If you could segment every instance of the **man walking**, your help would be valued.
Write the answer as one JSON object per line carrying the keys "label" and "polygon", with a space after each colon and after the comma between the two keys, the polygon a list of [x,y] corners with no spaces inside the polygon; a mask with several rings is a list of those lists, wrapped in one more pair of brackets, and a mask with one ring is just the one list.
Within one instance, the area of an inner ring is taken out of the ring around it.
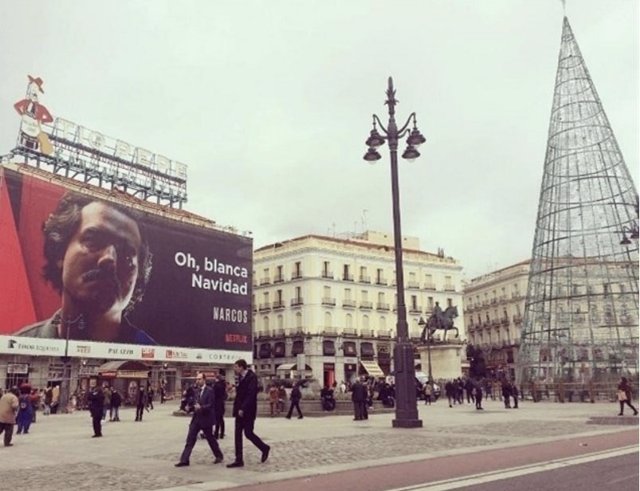
{"label": "man walking", "polygon": [[264,443],[254,432],[254,426],[257,413],[257,403],[258,385],[257,376],[252,371],[248,370],[248,366],[246,360],[240,359],[234,365],[234,372],[239,377],[233,408],[233,415],[235,418],[235,461],[227,466],[228,468],[244,467],[243,452],[243,434],[262,452],[261,461],[263,464],[269,458],[270,446]]}
{"label": "man walking", "polygon": [[197,388],[195,396],[194,412],[189,427],[186,443],[179,462],[174,466],[179,467],[189,466],[189,461],[191,453],[196,443],[198,434],[202,431],[215,458],[214,465],[223,462],[223,455],[217,442],[212,433],[212,427],[215,421],[214,410],[214,393],[213,388],[207,386],[204,373],[198,373],[196,380]]}
{"label": "man walking", "polygon": [[13,428],[16,422],[16,417],[19,407],[18,391],[17,387],[13,387],[0,398],[0,433],[4,433],[4,446],[9,447],[13,445],[11,442],[13,434]]}
{"label": "man walking", "polygon": [[101,424],[104,405],[104,395],[97,383],[97,379],[90,379],[90,386],[88,396],[89,409],[92,420],[94,433],[93,438],[98,437],[102,437]]}
{"label": "man walking", "polygon": [[299,383],[295,383],[293,387],[292,391],[290,395],[290,402],[291,400],[290,407],[288,413],[286,417],[287,419],[291,419],[294,407],[297,411],[298,415],[298,419],[302,419],[303,415],[300,408],[299,403],[301,399],[302,395],[299,387]]}

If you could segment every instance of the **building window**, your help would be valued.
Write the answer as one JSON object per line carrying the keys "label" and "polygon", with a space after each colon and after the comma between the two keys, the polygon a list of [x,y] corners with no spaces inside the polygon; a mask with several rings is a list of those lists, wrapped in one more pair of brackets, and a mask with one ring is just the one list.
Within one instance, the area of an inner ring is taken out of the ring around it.
{"label": "building window", "polygon": [[296,356],[299,354],[303,354],[304,352],[304,341],[300,340],[294,340],[292,346],[292,356]]}
{"label": "building window", "polygon": [[299,312],[297,312],[295,317],[296,327],[298,328],[302,328],[302,314]]}
{"label": "building window", "polygon": [[280,358],[285,357],[285,343],[283,342],[276,342],[274,346],[273,355],[274,358]]}
{"label": "building window", "polygon": [[418,309],[417,308],[417,296],[415,295],[411,295],[411,308],[414,310]]}
{"label": "building window", "polygon": [[453,306],[452,301],[452,299],[451,298],[447,298],[447,307],[451,307]]}
{"label": "building window", "polygon": [[433,311],[434,305],[434,299],[433,297],[429,297],[427,298],[428,306],[428,311],[431,312]]}
{"label": "building window", "polygon": [[352,329],[353,327],[353,318],[351,314],[346,314],[345,319],[345,327],[348,329]]}
{"label": "building window", "polygon": [[332,314],[329,312],[325,312],[324,317],[324,324],[325,330],[331,330],[332,328]]}
{"label": "building window", "polygon": [[351,300],[351,296],[352,292],[351,289],[348,288],[344,290],[344,296],[345,300]]}
{"label": "building window", "polygon": [[323,356],[335,356],[335,344],[333,340],[324,340],[323,343]]}
{"label": "building window", "polygon": [[350,266],[346,264],[343,267],[343,280],[348,281],[352,281],[353,279],[353,277],[350,272]]}
{"label": "building window", "polygon": [[277,328],[279,329],[283,329],[284,325],[283,324],[283,317],[282,315],[278,315],[277,318]]}
{"label": "building window", "polygon": [[375,355],[373,344],[369,342],[365,342],[361,343],[361,358],[364,360],[373,360]]}
{"label": "building window", "polygon": [[369,317],[368,315],[364,315],[362,318],[362,325],[363,329],[369,329]]}
{"label": "building window", "polygon": [[267,334],[268,334],[269,328],[269,319],[266,315],[264,318],[263,316],[263,327]]}
{"label": "building window", "polygon": [[299,261],[294,263],[294,270],[293,279],[301,278],[302,277],[301,262],[300,263]]}
{"label": "building window", "polygon": [[352,357],[357,356],[356,346],[356,342],[344,342],[343,344],[343,348],[344,356]]}
{"label": "building window", "polygon": [[382,316],[381,315],[379,325],[379,329],[382,331],[386,331],[387,328],[386,317]]}
{"label": "building window", "polygon": [[330,270],[330,265],[329,261],[324,261],[323,263],[322,276],[324,278],[333,278],[333,275],[331,271]]}
{"label": "building window", "polygon": [[368,301],[368,291],[364,290],[362,290],[361,293],[361,299],[363,302]]}
{"label": "building window", "polygon": [[272,357],[271,356],[271,344],[265,343],[260,345],[259,350],[259,358],[263,359]]}
{"label": "building window", "polygon": [[277,267],[277,271],[275,279],[274,277],[274,282],[280,282],[284,281],[283,272],[283,267],[284,266],[280,265],[278,266]]}

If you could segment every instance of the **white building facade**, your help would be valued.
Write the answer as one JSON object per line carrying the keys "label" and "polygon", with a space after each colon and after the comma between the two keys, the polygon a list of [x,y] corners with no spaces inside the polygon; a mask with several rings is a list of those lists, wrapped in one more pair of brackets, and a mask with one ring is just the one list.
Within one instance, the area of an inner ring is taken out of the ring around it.
{"label": "white building facade", "polygon": [[[348,240],[314,235],[304,236],[262,247],[254,251],[254,333],[256,370],[263,379],[284,378],[303,371],[324,384],[352,380],[357,374],[386,375],[394,369],[392,358],[396,335],[396,296],[394,248],[391,234],[368,232]],[[419,318],[430,315],[436,301],[442,306],[455,305],[462,314],[461,267],[452,257],[420,251],[417,238],[403,238],[405,293],[410,338],[417,344],[421,333]]]}
{"label": "white building facade", "polygon": [[528,282],[530,259],[473,279],[464,288],[464,321],[469,343],[483,350],[487,368],[495,373],[501,371],[511,379],[515,378],[516,363],[520,341]]}

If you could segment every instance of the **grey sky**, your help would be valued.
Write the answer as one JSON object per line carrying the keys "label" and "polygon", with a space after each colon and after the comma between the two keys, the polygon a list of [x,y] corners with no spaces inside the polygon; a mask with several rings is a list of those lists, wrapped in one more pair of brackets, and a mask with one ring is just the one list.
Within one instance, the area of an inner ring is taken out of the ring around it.
{"label": "grey sky", "polygon": [[[274,1],[135,1],[121,2],[67,1],[45,2],[0,0],[0,68],[3,80],[0,98],[0,154],[14,146],[20,120],[11,106],[24,95],[28,73],[45,79],[43,102],[53,114],[189,164],[189,210],[253,233],[256,246],[308,233],[362,231],[365,208],[367,228],[392,231],[388,153],[373,167],[362,160],[372,111],[382,116],[387,76],[394,76],[401,119],[414,110],[427,143],[421,147],[422,157],[412,163],[401,161],[400,172],[403,233],[420,237],[423,249],[435,251],[438,246],[461,261],[469,277],[530,257],[563,16],[560,0]],[[639,159],[638,76],[639,33],[637,0],[569,0],[566,11],[626,161],[637,184]]]}

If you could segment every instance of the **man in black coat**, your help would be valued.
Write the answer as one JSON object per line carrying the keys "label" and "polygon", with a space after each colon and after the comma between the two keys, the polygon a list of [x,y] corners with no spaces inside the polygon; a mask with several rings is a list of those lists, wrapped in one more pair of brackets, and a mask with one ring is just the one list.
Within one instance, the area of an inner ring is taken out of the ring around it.
{"label": "man in black coat", "polygon": [[368,396],[368,392],[367,387],[362,384],[358,378],[352,386],[352,400],[354,407],[354,420],[359,420],[368,419],[366,404]]}
{"label": "man in black coat", "polygon": [[214,437],[222,439],[224,438],[225,428],[224,413],[225,415],[225,402],[227,398],[226,383],[222,375],[218,374],[217,378],[213,386],[214,396],[214,412],[215,416],[214,427]]}
{"label": "man in black coat", "polygon": [[196,380],[197,388],[195,392],[195,402],[193,415],[189,427],[186,443],[179,462],[174,466],[179,467],[189,466],[189,461],[191,453],[196,442],[199,432],[202,431],[215,458],[214,465],[223,461],[223,455],[217,442],[212,433],[212,427],[215,421],[214,408],[214,393],[212,388],[207,386],[204,374],[198,373]]}
{"label": "man in black coat", "polygon": [[240,359],[234,365],[234,372],[239,377],[233,408],[233,415],[235,418],[235,450],[236,456],[235,461],[227,466],[228,468],[244,467],[243,454],[243,444],[242,438],[243,431],[246,438],[250,441],[262,452],[261,461],[263,464],[268,458],[270,450],[270,446],[264,443],[254,432],[254,426],[257,413],[257,405],[258,383],[257,376],[252,371],[248,370],[248,366],[246,360]]}
{"label": "man in black coat", "polygon": [[97,379],[90,379],[90,386],[87,398],[90,413],[92,420],[94,433],[93,437],[102,437],[101,424],[104,406],[104,395],[97,383]]}
{"label": "man in black coat", "polygon": [[141,422],[143,418],[144,411],[147,404],[147,392],[144,386],[144,382],[141,382],[139,386],[137,395],[136,404],[136,415],[135,422]]}
{"label": "man in black coat", "polygon": [[299,405],[302,395],[298,383],[296,383],[293,387],[292,391],[290,395],[290,407],[286,419],[291,419],[294,408],[297,410],[298,415],[298,419],[304,418]]}

